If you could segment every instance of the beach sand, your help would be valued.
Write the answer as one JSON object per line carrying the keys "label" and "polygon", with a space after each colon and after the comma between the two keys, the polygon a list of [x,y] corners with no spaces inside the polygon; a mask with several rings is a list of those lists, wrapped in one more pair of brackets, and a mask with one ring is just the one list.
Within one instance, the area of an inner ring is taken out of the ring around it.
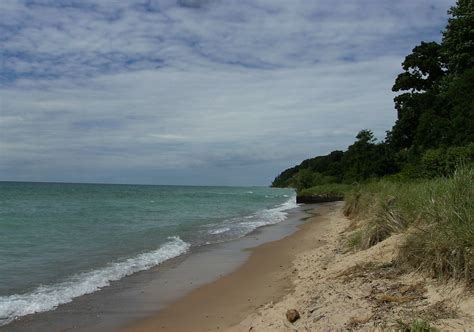
{"label": "beach sand", "polygon": [[[443,284],[414,273],[402,273],[391,264],[404,235],[395,235],[367,250],[350,253],[345,245],[351,221],[342,215],[343,202],[319,204],[314,211],[314,215],[294,233],[280,240],[264,244],[252,249],[249,259],[235,271],[215,281],[194,290],[151,317],[126,326],[122,331],[132,332],[141,331],[217,331],[221,330],[242,331],[296,330],[308,331],[340,329],[363,329],[398,328],[416,318],[429,321],[431,325],[444,330],[474,329],[474,296],[462,285],[453,283]],[[292,324],[286,319],[286,311],[293,308],[299,311],[301,318]]]}
{"label": "beach sand", "polygon": [[251,249],[252,253],[246,262],[233,272],[209,284],[203,286],[192,291],[160,312],[155,316],[127,327],[122,331],[154,331],[158,330],[185,331],[202,331],[227,329],[243,320],[258,308],[267,303],[277,301],[293,290],[292,277],[294,273],[293,264],[295,257],[305,251],[315,249],[323,244],[323,236],[330,225],[328,221],[329,212],[339,209],[337,204],[329,204],[317,208],[317,215],[311,217],[310,221],[299,226],[299,230],[280,240],[267,243]]}

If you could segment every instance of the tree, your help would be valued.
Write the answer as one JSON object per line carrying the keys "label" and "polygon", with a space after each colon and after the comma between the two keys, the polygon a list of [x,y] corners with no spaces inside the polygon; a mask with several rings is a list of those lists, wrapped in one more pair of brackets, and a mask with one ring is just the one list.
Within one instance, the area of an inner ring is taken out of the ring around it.
{"label": "tree", "polygon": [[392,90],[394,92],[411,90],[412,94],[415,91],[426,91],[432,89],[435,84],[445,75],[445,61],[441,49],[441,45],[435,42],[421,42],[421,44],[415,47],[412,51],[412,53],[407,56],[402,64],[404,72],[398,75]]}
{"label": "tree", "polygon": [[397,119],[395,124],[387,135],[386,140],[389,145],[394,151],[398,151],[402,149],[412,147],[421,114],[430,101],[426,94],[418,93],[410,93],[406,92],[394,98],[395,106],[397,113]]}
{"label": "tree", "polygon": [[447,66],[450,72],[455,74],[459,74],[470,68],[474,67],[474,0],[457,0],[456,5],[451,8],[448,12],[451,16],[448,21],[447,27],[443,33],[443,37],[442,44],[444,57],[448,59]]}
{"label": "tree", "polygon": [[446,106],[450,111],[450,118],[449,116],[450,125],[449,132],[451,140],[449,143],[452,145],[463,145],[474,142],[474,68],[466,70],[461,74],[454,77],[450,80],[446,82],[446,88],[443,93],[443,97],[446,102]]}
{"label": "tree", "polygon": [[295,179],[294,187],[299,191],[303,190],[301,189],[309,188],[313,186],[313,173],[308,169],[301,169],[296,176]]}
{"label": "tree", "polygon": [[357,140],[350,146],[344,154],[344,181],[348,182],[364,180],[372,177],[376,177],[394,173],[398,170],[395,163],[394,156],[389,149],[387,144],[383,142],[378,143],[371,130],[361,130],[356,137]]}
{"label": "tree", "polygon": [[415,139],[419,125],[420,118],[427,120],[426,116],[422,117],[423,113],[428,110],[432,110],[436,101],[439,83],[446,74],[446,67],[441,45],[435,42],[421,42],[421,44],[415,47],[412,51],[405,59],[402,65],[404,72],[398,75],[392,88],[393,92],[404,92],[394,98],[395,106],[397,113],[397,120],[391,131],[387,135],[387,142],[393,151],[398,151],[402,149],[409,148],[416,143]]}

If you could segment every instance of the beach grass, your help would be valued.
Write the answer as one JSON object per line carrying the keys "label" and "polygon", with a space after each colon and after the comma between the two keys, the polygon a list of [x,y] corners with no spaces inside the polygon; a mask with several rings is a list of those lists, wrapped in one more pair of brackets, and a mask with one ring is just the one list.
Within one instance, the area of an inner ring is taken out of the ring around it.
{"label": "beach grass", "polygon": [[401,246],[396,263],[412,269],[421,270],[437,278],[451,278],[464,280],[470,284],[474,281],[474,169],[470,167],[461,167],[452,176],[406,182],[399,182],[386,179],[355,186],[345,192],[345,214],[352,218],[357,224],[352,235],[348,241],[350,247],[364,249],[379,243],[393,234],[402,232],[406,233],[406,240]]}
{"label": "beach grass", "polygon": [[410,332],[435,332],[438,330],[430,326],[429,322],[428,322],[424,320],[413,320],[412,322],[406,323],[399,321],[394,328],[399,331]]}

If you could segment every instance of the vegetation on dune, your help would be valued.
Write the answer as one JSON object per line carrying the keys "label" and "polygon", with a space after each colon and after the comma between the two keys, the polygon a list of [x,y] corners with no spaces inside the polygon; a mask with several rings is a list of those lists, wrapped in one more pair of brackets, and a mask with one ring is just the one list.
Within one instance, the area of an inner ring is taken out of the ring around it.
{"label": "vegetation on dune", "polygon": [[[397,120],[383,141],[377,141],[370,130],[362,130],[357,134],[355,142],[344,151],[334,151],[324,156],[314,157],[284,171],[273,180],[272,187],[295,187],[300,195],[336,194],[345,197],[345,213],[354,220],[354,230],[348,243],[354,248],[367,248],[382,241],[394,233],[405,232],[406,241],[402,244],[397,261],[398,265],[414,270],[420,270],[437,278],[452,278],[465,281],[472,285],[474,278],[474,0],[459,0],[449,11],[450,17],[440,44],[435,42],[420,42],[402,63],[403,72],[396,77],[392,90],[399,94],[394,98]],[[413,330],[429,330],[418,323],[413,323]]]}
{"label": "vegetation on dune", "polygon": [[395,233],[407,231],[406,241],[402,244],[397,261],[398,265],[423,271],[437,278],[453,278],[472,283],[474,279],[474,168],[468,167],[458,169],[451,177],[441,177],[434,179],[405,182],[398,182],[383,180],[355,187],[346,193],[345,213],[355,221],[360,223],[349,240],[351,247],[364,249],[376,244]]}
{"label": "vegetation on dune", "polygon": [[414,231],[410,233],[406,242],[402,247],[399,256],[400,263],[407,264],[413,268],[422,270],[437,278],[451,277],[457,279],[463,279],[471,285],[474,281],[474,169],[461,170],[449,179],[438,179],[430,181],[428,187],[429,191],[423,206],[419,206],[417,210],[421,213],[420,217],[422,222]]}
{"label": "vegetation on dune", "polygon": [[317,186],[305,189],[299,192],[299,195],[304,196],[320,195],[323,194],[338,196],[345,197],[346,193],[351,191],[352,190],[352,186],[347,184],[333,183],[329,183],[331,184]]}
{"label": "vegetation on dune", "polygon": [[438,330],[434,328],[430,326],[430,325],[427,321],[421,320],[413,320],[412,322],[406,323],[399,321],[395,327],[396,331],[411,332],[435,332]]}

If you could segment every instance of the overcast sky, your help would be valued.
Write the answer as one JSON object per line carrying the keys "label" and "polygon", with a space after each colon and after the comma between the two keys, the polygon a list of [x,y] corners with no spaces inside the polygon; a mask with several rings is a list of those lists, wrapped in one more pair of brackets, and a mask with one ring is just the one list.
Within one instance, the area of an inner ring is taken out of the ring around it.
{"label": "overcast sky", "polygon": [[137,0],[132,1],[112,0],[0,0],[0,180],[215,185],[268,185],[278,173],[304,159],[347,147],[360,129],[370,128],[382,139],[395,120],[391,87],[405,55],[420,41],[440,40],[440,32],[447,22],[447,10],[455,0]]}

